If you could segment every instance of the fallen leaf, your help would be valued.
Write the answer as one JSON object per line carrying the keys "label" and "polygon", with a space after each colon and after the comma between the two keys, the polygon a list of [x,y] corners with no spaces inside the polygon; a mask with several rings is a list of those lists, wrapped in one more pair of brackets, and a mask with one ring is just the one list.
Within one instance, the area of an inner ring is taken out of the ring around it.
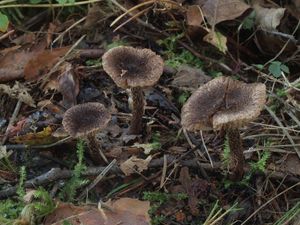
{"label": "fallen leaf", "polygon": [[19,79],[23,78],[24,74],[23,75],[24,68],[27,63],[35,53],[34,52],[18,51],[20,50],[16,51],[11,51],[4,56],[0,58],[0,81],[3,82]]}
{"label": "fallen leaf", "polygon": [[180,89],[181,90],[194,91],[204,84],[211,80],[211,77],[207,76],[201,69],[199,69],[183,65],[185,66],[179,66],[178,71],[174,77],[174,79],[171,83],[172,86]]}
{"label": "fallen leaf", "polygon": [[271,31],[277,31],[277,26],[280,24],[281,20],[283,17],[286,9],[284,8],[264,8],[257,4],[256,3],[253,7],[256,13],[256,22],[257,26],[258,26],[264,30]]}
{"label": "fallen leaf", "polygon": [[160,144],[158,143],[145,143],[141,144],[139,143],[135,143],[132,147],[140,148],[144,149],[144,154],[148,155],[149,154],[150,154],[152,150],[155,150],[160,148]]}
{"label": "fallen leaf", "polygon": [[288,101],[292,103],[294,106],[300,110],[300,91],[293,88],[289,88],[287,92]]}
{"label": "fallen leaf", "polygon": [[[209,24],[212,26],[226,20],[232,20],[242,15],[246,10],[250,9],[250,6],[243,2],[244,1],[236,0],[206,0],[203,4],[201,8]],[[200,5],[201,7],[201,2]]]}
{"label": "fallen leaf", "polygon": [[2,92],[8,95],[12,98],[17,99],[32,107],[35,107],[35,103],[33,99],[28,92],[29,90],[27,87],[17,81],[16,81],[13,87],[3,84],[0,84],[0,92]]}
{"label": "fallen leaf", "polygon": [[45,50],[35,55],[29,60],[24,69],[24,72],[25,80],[30,80],[30,81],[38,79],[43,75],[47,73],[61,58],[63,56],[68,52],[69,48],[70,47],[62,47],[64,48],[60,48],[49,50]]}
{"label": "fallen leaf", "polygon": [[287,157],[282,163],[279,168],[279,170],[285,173],[289,173],[295,176],[300,176],[300,160],[298,156],[296,155],[288,155]]}
{"label": "fallen leaf", "polygon": [[203,20],[203,16],[201,10],[201,8],[197,5],[190,5],[192,6],[188,6],[186,14],[187,20],[187,25],[191,26],[200,27]]}
{"label": "fallen leaf", "polygon": [[126,198],[122,198],[112,202],[108,202],[104,204],[104,206],[99,209],[92,207],[83,206],[83,207],[76,206],[69,204],[60,203],[54,212],[53,212],[45,218],[44,225],[62,225],[67,221],[74,225],[115,225],[119,224],[126,225],[150,225],[150,218],[148,214],[150,207],[150,202],[146,201],[141,201],[136,199]]}
{"label": "fallen leaf", "polygon": [[40,145],[49,144],[55,142],[56,138],[51,135],[52,133],[52,129],[51,127],[47,127],[43,129],[43,131],[38,132],[34,133],[30,133],[23,135],[18,136],[10,139],[11,142],[20,144],[31,145]]}
{"label": "fallen leaf", "polygon": [[227,38],[223,35],[221,33],[217,32],[210,31],[203,39],[204,41],[209,43],[216,47],[217,49],[225,54],[227,50],[227,44],[226,46],[227,40]]}
{"label": "fallen leaf", "polygon": [[125,161],[126,162],[121,163],[120,168],[125,175],[128,176],[137,172],[141,172],[147,169],[148,167],[148,165],[152,158],[152,156],[148,156],[146,159],[142,159],[135,157],[137,156],[132,156],[132,157]]}

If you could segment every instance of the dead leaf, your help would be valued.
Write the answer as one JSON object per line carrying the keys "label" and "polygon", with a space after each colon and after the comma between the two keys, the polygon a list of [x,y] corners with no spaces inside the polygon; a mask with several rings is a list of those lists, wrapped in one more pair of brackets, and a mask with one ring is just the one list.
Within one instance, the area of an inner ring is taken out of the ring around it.
{"label": "dead leaf", "polygon": [[118,224],[127,225],[150,225],[150,218],[148,214],[150,207],[150,203],[147,201],[141,201],[136,199],[126,198],[122,198],[112,202],[105,203],[105,205],[99,209],[85,206],[84,207],[80,207],[69,204],[60,203],[55,211],[46,217],[44,224],[47,225],[63,225],[64,221],[67,221],[74,225],[78,225],[82,224],[87,225],[114,225]]}
{"label": "dead leaf", "polygon": [[186,14],[187,20],[187,25],[191,26],[200,27],[203,20],[203,16],[201,10],[201,8],[197,5],[190,5],[192,6],[188,6]]}
{"label": "dead leaf", "polygon": [[203,38],[204,41],[209,43],[216,47],[217,49],[225,54],[227,50],[227,44],[226,46],[227,40],[227,38],[219,32],[215,32],[211,31]]}
{"label": "dead leaf", "polygon": [[286,173],[286,172],[292,174],[296,176],[300,176],[300,160],[298,156],[296,155],[288,155],[287,157],[282,163],[279,168],[279,170]]}
{"label": "dead leaf", "polygon": [[26,33],[14,39],[12,42],[13,43],[17,45],[33,44],[34,44],[34,43],[36,39],[36,35],[32,32],[27,32],[29,33]]}
{"label": "dead leaf", "polygon": [[0,81],[3,82],[19,79],[23,78],[24,74],[23,75],[24,68],[27,63],[35,53],[34,52],[18,51],[11,51],[3,57],[1,57],[0,62]]}
{"label": "dead leaf", "polygon": [[137,172],[141,172],[147,169],[148,167],[148,165],[152,158],[152,156],[148,156],[146,159],[142,159],[135,157],[137,156],[132,156],[132,157],[125,161],[126,162],[121,163],[120,168],[125,175],[128,176]]}
{"label": "dead leaf", "polygon": [[293,88],[289,88],[287,92],[288,101],[292,103],[296,108],[300,109],[300,91]]}
{"label": "dead leaf", "polygon": [[50,126],[45,128],[41,131],[36,133],[30,133],[12,138],[10,140],[11,142],[16,143],[28,145],[40,145],[49,144],[55,142],[56,138],[51,135],[52,133],[52,129]]}
{"label": "dead leaf", "polygon": [[171,83],[172,86],[181,89],[181,90],[194,91],[202,85],[206,83],[210,80],[211,80],[211,77],[207,76],[201,69],[199,69],[184,65],[185,66],[179,66],[178,71],[174,77],[174,79]]}
{"label": "dead leaf", "polygon": [[59,76],[58,81],[58,86],[57,90],[62,94],[63,98],[62,105],[67,109],[75,105],[76,105],[77,101],[76,98],[79,92],[79,81],[73,70],[72,64],[68,63],[64,63],[60,70],[61,71],[65,71]]}
{"label": "dead leaf", "polygon": [[250,6],[240,0],[206,0],[203,5],[203,3],[204,2],[200,0],[201,4],[200,2],[200,5],[205,17],[210,25],[213,26],[223,21],[230,20],[232,20],[242,15],[246,10],[250,9]]}
{"label": "dead leaf", "polygon": [[269,31],[277,31],[277,28],[281,21],[281,20],[283,17],[286,9],[284,8],[264,8],[257,4],[256,3],[253,7],[256,13],[256,23],[261,29]]}
{"label": "dead leaf", "polygon": [[0,84],[0,92],[2,92],[8,95],[12,98],[17,99],[32,107],[35,107],[35,104],[33,99],[28,92],[30,90],[25,86],[23,84],[16,81],[13,87],[3,84]]}
{"label": "dead leaf", "polygon": [[69,48],[70,47],[62,47],[64,48],[60,48],[49,50],[45,50],[35,55],[29,60],[24,69],[24,75],[26,80],[30,80],[30,81],[38,79],[43,75],[47,73],[60,59],[63,56],[68,52]]}

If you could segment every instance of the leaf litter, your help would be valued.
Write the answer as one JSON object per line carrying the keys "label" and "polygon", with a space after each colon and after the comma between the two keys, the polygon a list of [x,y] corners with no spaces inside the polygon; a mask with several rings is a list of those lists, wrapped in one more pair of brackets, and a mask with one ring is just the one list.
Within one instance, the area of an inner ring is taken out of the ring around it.
{"label": "leaf litter", "polygon": [[[13,29],[18,32],[1,34],[0,81],[5,83],[0,85],[1,94],[5,96],[1,102],[13,104],[13,98],[24,103],[17,114],[4,119],[0,129],[4,137],[8,130],[8,141],[0,148],[3,153],[0,166],[1,198],[14,195],[23,177],[16,174],[22,165],[26,165],[25,187],[43,185],[54,196],[55,200],[59,199],[61,189],[68,187],[68,182],[73,181],[78,168],[83,168],[73,187],[76,197],[81,191],[89,202],[97,203],[101,198],[98,209],[75,198],[67,203],[60,202],[54,212],[43,218],[43,224],[98,224],[150,224],[150,219],[157,224],[207,224],[213,220],[214,224],[243,224],[250,219],[252,224],[273,224],[294,206],[299,194],[297,187],[299,183],[299,158],[295,153],[299,145],[299,86],[298,17],[297,2],[253,1],[248,4],[240,0],[184,1],[136,1],[126,0],[117,4],[101,2],[90,5],[88,10],[84,4],[79,12],[69,11],[71,17],[63,18],[55,7],[51,13],[58,13],[51,22],[44,22],[42,13],[33,19],[27,33],[11,21],[8,28],[5,20],[0,21],[3,31]],[[245,177],[241,182],[235,183],[229,180],[226,162],[227,152],[224,133],[209,131],[194,134],[182,130],[180,123],[180,110],[188,96],[211,79],[221,75],[230,76],[248,83],[257,81],[267,84],[268,98],[267,106],[274,113],[263,112],[257,120],[242,130],[244,152],[250,153],[247,158],[249,165],[245,166]],[[102,70],[101,57],[106,50],[119,44],[143,48],[150,48],[171,64],[165,65],[164,72],[157,85],[145,89],[145,112],[143,116],[144,127],[142,135],[127,135],[127,129],[131,119],[130,100],[127,91],[119,89]],[[75,105],[91,101],[101,102],[112,112],[112,121],[106,130],[96,135],[103,152],[109,160],[117,159],[119,166],[109,167],[105,164],[94,165],[88,153],[80,153],[80,148],[75,149],[77,140],[69,140],[60,124],[65,110]],[[84,193],[85,181],[93,183],[99,176],[103,176],[88,193]],[[150,201],[141,201],[133,198],[141,198],[146,192]],[[65,54],[76,47],[76,52],[66,59]],[[226,211],[237,205],[241,210]],[[297,225],[297,218],[291,216],[290,220]],[[269,68],[277,64],[276,71]],[[210,157],[213,161],[213,168],[209,161]],[[6,119],[12,124],[9,128]],[[9,109],[3,105],[4,111]],[[114,200],[108,201],[111,196]]]}

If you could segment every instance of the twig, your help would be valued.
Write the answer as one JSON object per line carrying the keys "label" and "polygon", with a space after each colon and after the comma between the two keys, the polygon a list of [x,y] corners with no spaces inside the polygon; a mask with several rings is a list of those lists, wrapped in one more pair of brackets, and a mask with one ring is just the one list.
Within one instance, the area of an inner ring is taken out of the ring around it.
{"label": "twig", "polygon": [[78,199],[82,199],[84,196],[86,194],[100,182],[103,178],[116,163],[117,162],[115,158],[113,161],[109,163],[109,165],[104,168],[104,169],[95,179],[79,196]]}
{"label": "twig", "polygon": [[244,221],[241,225],[247,224],[245,223],[250,220],[255,214],[267,205],[273,201],[273,200],[282,195],[293,188],[299,185],[300,185],[300,182],[298,182],[280,193],[267,201],[267,202],[262,205],[257,209],[245,220]]}
{"label": "twig", "polygon": [[6,130],[3,138],[1,144],[3,145],[6,141],[8,137],[9,131],[9,130],[13,125],[20,110],[22,103],[21,99],[20,101],[19,99],[16,105],[13,113],[11,118],[10,119],[9,123]]}
{"label": "twig", "polygon": [[282,123],[272,110],[267,106],[265,106],[265,108],[273,118],[278,125],[279,125],[283,132],[287,137],[294,148],[299,158],[300,158],[300,153],[299,149],[295,146],[295,143],[288,132],[286,131],[288,130],[284,129],[284,125]]}
{"label": "twig", "polygon": [[167,169],[167,155],[164,154],[163,159],[164,159],[162,173],[160,184],[160,189],[162,188],[165,182],[164,182],[166,177]]}
{"label": "twig", "polygon": [[14,33],[15,31],[16,30],[11,30],[9,31],[4,34],[0,36],[0,41],[4,40],[6,38],[10,35]]}
{"label": "twig", "polygon": [[65,7],[76,6],[88,4],[99,2],[103,1],[101,0],[90,0],[86,1],[83,1],[71,3],[59,4],[16,4],[4,5],[0,5],[0,9],[7,8],[50,8]]}

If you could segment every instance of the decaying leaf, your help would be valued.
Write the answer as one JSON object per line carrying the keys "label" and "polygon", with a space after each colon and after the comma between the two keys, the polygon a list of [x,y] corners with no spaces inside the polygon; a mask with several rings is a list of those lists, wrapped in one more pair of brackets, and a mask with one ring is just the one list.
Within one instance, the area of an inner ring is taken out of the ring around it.
{"label": "decaying leaf", "polygon": [[208,21],[208,23],[212,26],[226,20],[232,20],[242,15],[244,12],[250,8],[250,6],[240,0],[206,0],[202,6],[203,7],[201,7],[205,16]]}
{"label": "decaying leaf", "polygon": [[69,48],[70,47],[62,47],[64,48],[59,48],[51,50],[45,50],[35,55],[29,60],[24,69],[24,75],[26,80],[34,80],[38,79],[43,75],[49,71],[61,58],[63,56],[68,52]]}
{"label": "decaying leaf", "polygon": [[221,33],[217,32],[210,31],[203,39],[204,41],[209,43],[216,47],[220,51],[224,53],[226,53],[227,49],[227,44],[226,46],[227,40],[227,38],[223,35]]}
{"label": "decaying leaf", "polygon": [[24,74],[23,75],[24,68],[27,63],[35,53],[34,52],[30,52],[22,51],[16,50],[18,51],[11,51],[4,56],[0,58],[0,81],[3,82],[19,79],[23,78]]}
{"label": "decaying leaf", "polygon": [[203,20],[203,16],[201,10],[201,8],[197,5],[190,5],[192,6],[188,6],[186,14],[187,20],[187,25],[191,26],[200,27]]}
{"label": "decaying leaf", "polygon": [[112,202],[108,202],[102,207],[98,209],[94,207],[88,207],[86,206],[80,207],[69,204],[60,203],[55,211],[46,217],[44,224],[47,225],[63,225],[65,220],[66,221],[74,225],[114,225],[118,224],[127,225],[150,225],[150,218],[148,214],[148,210],[150,209],[150,203],[147,201],[141,201],[136,199],[126,198],[122,198]]}
{"label": "decaying leaf", "polygon": [[17,99],[32,107],[35,107],[35,103],[33,99],[28,92],[30,90],[24,85],[16,81],[13,87],[3,84],[0,84],[0,92],[2,92],[8,95],[12,98]]}
{"label": "decaying leaf", "polygon": [[179,67],[178,71],[174,77],[174,79],[171,83],[172,86],[181,89],[181,90],[194,91],[202,85],[206,83],[210,80],[211,80],[211,77],[207,76],[201,69],[194,68],[189,66],[184,65]]}
{"label": "decaying leaf", "polygon": [[264,8],[257,4],[256,3],[253,7],[256,13],[256,24],[261,28],[268,31],[275,31],[277,30],[277,26],[280,24],[281,20],[283,17],[286,9],[284,8]]}
{"label": "decaying leaf", "polygon": [[279,170],[285,173],[288,173],[296,176],[300,176],[300,160],[298,156],[296,155],[288,155],[287,157],[282,163],[279,168]]}
{"label": "decaying leaf", "polygon": [[51,127],[47,127],[43,129],[45,130],[35,133],[29,133],[24,135],[18,136],[15,137],[10,139],[11,142],[16,143],[30,145],[38,145],[49,144],[55,142],[56,138],[51,135],[52,134],[52,130]]}
{"label": "decaying leaf", "polygon": [[142,159],[135,157],[137,156],[133,156],[127,160],[120,165],[120,168],[125,175],[128,176],[137,172],[141,172],[147,169],[150,162],[152,158],[152,156],[148,156],[146,159]]}

